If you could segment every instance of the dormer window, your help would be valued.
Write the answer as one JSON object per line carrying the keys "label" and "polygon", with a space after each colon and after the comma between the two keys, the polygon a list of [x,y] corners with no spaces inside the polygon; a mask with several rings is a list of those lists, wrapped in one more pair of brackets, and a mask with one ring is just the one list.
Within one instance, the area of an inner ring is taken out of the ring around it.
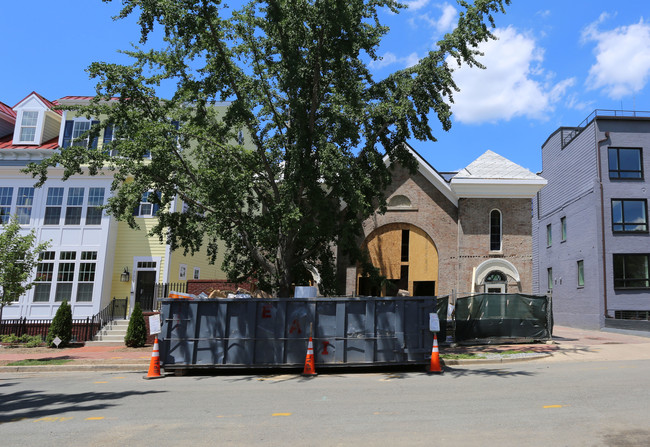
{"label": "dormer window", "polygon": [[24,111],[22,114],[21,126],[20,131],[20,142],[35,142],[36,138],[36,130],[38,121],[39,111]]}

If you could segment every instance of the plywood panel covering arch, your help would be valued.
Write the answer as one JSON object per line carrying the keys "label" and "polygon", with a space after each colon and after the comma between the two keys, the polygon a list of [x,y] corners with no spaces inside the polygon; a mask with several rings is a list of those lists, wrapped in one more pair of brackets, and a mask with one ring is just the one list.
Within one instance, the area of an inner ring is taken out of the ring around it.
{"label": "plywood panel covering arch", "polygon": [[[380,270],[380,274],[396,284],[402,280],[402,288],[406,287],[412,296],[418,285],[427,285],[427,289],[434,289],[437,294],[439,258],[435,243],[425,231],[413,225],[405,223],[393,223],[381,227],[372,232],[363,243],[362,249],[367,250],[372,264]],[[405,231],[408,231],[408,255],[404,256],[403,237]],[[362,274],[361,269],[357,271],[357,293],[361,293],[359,285]],[[384,287],[380,294],[386,294],[386,287]],[[406,274],[409,278],[401,278]]]}

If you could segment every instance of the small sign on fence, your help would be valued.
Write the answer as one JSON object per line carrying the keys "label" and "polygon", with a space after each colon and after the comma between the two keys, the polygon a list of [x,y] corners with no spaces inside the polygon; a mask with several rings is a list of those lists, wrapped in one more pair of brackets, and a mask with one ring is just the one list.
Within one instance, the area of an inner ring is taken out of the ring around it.
{"label": "small sign on fence", "polygon": [[156,314],[149,316],[149,321],[150,335],[158,334],[161,333],[161,325],[160,314]]}
{"label": "small sign on fence", "polygon": [[430,317],[429,322],[430,331],[433,332],[440,332],[440,324],[438,315],[435,313],[430,313],[429,316]]}

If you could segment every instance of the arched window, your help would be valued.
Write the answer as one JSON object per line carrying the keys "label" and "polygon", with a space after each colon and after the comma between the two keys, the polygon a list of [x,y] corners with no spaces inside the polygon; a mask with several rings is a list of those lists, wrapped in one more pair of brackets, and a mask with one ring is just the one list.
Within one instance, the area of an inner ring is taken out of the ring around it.
{"label": "arched window", "polygon": [[403,195],[395,195],[389,200],[388,205],[389,207],[404,208],[410,208],[411,206],[411,202],[409,198]]}
{"label": "arched window", "polygon": [[497,283],[506,282],[506,278],[504,274],[499,271],[492,271],[486,275],[485,280],[483,281],[492,283],[497,282]]}
{"label": "arched window", "polygon": [[501,251],[502,247],[502,223],[501,212],[496,209],[490,212],[490,251]]}

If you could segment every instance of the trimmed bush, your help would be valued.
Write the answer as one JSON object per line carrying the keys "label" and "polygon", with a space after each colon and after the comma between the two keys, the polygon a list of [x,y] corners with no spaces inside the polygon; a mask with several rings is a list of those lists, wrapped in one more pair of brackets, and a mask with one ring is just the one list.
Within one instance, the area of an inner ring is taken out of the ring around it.
{"label": "trimmed bush", "polygon": [[147,332],[145,320],[139,303],[136,302],[130,318],[126,336],[125,337],[125,344],[129,347],[141,347],[145,345],[147,337]]}
{"label": "trimmed bush", "polygon": [[64,347],[68,345],[72,338],[72,313],[71,306],[66,301],[62,302],[53,319],[47,334],[46,343],[48,347],[57,347],[52,341],[57,337],[62,340],[58,347]]}

